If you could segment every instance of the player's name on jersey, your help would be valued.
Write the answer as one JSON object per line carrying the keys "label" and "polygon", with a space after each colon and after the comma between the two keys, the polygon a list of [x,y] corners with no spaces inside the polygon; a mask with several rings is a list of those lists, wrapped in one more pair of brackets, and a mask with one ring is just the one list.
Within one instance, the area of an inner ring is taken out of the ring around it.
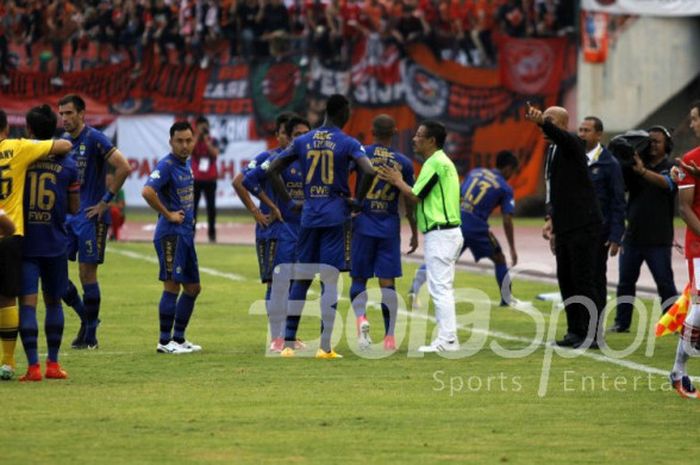
{"label": "player's name on jersey", "polygon": [[56,161],[48,160],[43,160],[41,161],[37,161],[32,164],[31,167],[32,170],[45,170],[52,171],[56,173],[61,173],[63,170],[63,166]]}

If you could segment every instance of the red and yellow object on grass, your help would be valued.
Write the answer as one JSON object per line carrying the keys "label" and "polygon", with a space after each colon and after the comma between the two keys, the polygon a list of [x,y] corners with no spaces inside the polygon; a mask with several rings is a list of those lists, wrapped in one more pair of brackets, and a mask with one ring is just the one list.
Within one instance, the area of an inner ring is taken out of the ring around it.
{"label": "red and yellow object on grass", "polygon": [[660,319],[656,325],[655,333],[656,337],[659,337],[677,332],[681,330],[689,309],[691,285],[688,283],[683,292],[676,301]]}

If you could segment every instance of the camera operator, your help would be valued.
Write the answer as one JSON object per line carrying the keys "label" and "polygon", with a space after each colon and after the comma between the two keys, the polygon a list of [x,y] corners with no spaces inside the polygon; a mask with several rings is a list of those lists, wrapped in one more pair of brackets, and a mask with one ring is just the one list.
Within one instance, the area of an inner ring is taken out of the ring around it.
{"label": "camera operator", "polygon": [[586,143],[586,153],[588,160],[588,168],[603,215],[603,222],[601,232],[596,247],[594,276],[596,291],[596,305],[598,309],[599,324],[603,321],[604,310],[607,303],[607,265],[608,255],[613,258],[618,254],[625,228],[625,197],[623,176],[620,164],[614,156],[600,143],[604,128],[601,120],[595,116],[586,116],[579,125],[578,136]]}
{"label": "camera operator", "polygon": [[202,192],[204,192],[206,204],[208,224],[208,237],[210,242],[216,242],[216,202],[217,180],[218,176],[217,167],[217,158],[219,154],[219,148],[216,140],[210,136],[208,119],[204,116],[200,116],[196,119],[195,128],[195,136],[196,140],[191,159],[191,165],[194,177],[194,207],[195,221],[196,223],[199,203]]}
{"label": "camera operator", "polygon": [[[626,189],[628,193],[627,210],[627,227],[620,256],[619,268],[620,272],[617,293],[617,297],[634,297],[642,263],[646,262],[655,281],[664,312],[672,305],[677,293],[671,263],[671,255],[674,236],[673,224],[674,212],[674,199],[678,189],[671,179],[670,171],[673,165],[669,156],[673,147],[673,141],[670,133],[664,126],[653,126],[648,131],[648,148],[639,149],[646,144],[641,144],[630,159],[621,160]],[[615,322],[610,332],[628,332],[631,324],[633,307],[631,303],[618,303]]]}

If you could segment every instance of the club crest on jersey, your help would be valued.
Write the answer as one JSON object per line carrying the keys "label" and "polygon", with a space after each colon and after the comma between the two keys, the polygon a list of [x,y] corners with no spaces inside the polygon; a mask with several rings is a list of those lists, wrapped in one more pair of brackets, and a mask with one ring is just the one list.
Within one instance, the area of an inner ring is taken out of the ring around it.
{"label": "club crest on jersey", "polygon": [[86,149],[86,145],[84,144],[80,144],[79,148],[79,152],[81,156],[84,156],[85,154]]}
{"label": "club crest on jersey", "polygon": [[150,175],[150,178],[156,180],[156,179],[160,179],[160,174],[159,170],[155,169]]}

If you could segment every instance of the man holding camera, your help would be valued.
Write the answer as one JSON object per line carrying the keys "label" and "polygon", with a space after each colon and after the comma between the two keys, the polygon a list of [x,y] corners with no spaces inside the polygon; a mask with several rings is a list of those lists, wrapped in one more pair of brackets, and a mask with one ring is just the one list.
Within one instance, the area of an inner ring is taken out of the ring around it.
{"label": "man holding camera", "polygon": [[217,180],[218,176],[217,167],[217,158],[219,154],[219,148],[216,140],[210,136],[208,119],[204,116],[200,116],[196,119],[195,134],[195,145],[192,154],[191,164],[194,177],[194,212],[196,220],[200,198],[203,192],[205,196],[208,225],[208,237],[210,242],[216,242],[216,202]]}
{"label": "man holding camera", "polygon": [[626,301],[617,305],[615,323],[609,332],[629,332],[633,307],[630,297],[634,298],[642,264],[646,262],[655,281],[664,312],[673,304],[677,295],[671,262],[671,254],[674,237],[673,222],[675,208],[673,202],[678,189],[670,177],[670,171],[673,166],[669,156],[674,146],[670,132],[664,126],[653,126],[648,130],[649,144],[648,150],[637,151],[629,162],[622,162],[626,191],[628,191],[627,216],[627,228],[620,257],[619,268],[620,272],[617,293],[618,300],[624,296]]}

